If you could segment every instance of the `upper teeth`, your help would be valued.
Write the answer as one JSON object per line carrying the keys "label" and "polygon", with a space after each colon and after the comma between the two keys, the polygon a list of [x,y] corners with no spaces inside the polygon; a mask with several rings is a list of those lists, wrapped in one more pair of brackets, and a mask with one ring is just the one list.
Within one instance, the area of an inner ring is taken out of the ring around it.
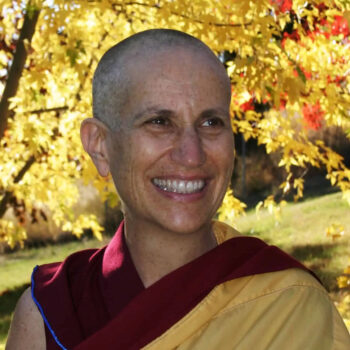
{"label": "upper teeth", "polygon": [[206,183],[202,180],[196,180],[192,181],[178,180],[162,179],[154,178],[152,181],[155,185],[165,191],[179,193],[191,193],[198,192],[202,190],[205,184]]}

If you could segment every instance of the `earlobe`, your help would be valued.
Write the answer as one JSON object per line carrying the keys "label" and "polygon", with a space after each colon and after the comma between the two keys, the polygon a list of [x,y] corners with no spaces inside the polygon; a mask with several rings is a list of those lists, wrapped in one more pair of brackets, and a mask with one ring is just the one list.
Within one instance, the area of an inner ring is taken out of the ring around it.
{"label": "earlobe", "polygon": [[106,140],[108,131],[106,126],[101,122],[94,118],[88,118],[82,122],[80,131],[81,139],[84,149],[90,156],[100,175],[106,177],[109,173],[109,164],[107,152],[107,144]]}

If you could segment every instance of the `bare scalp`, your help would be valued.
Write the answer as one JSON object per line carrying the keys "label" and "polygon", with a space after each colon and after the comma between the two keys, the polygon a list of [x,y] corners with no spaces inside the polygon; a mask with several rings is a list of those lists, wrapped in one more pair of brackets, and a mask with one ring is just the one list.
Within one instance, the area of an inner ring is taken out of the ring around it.
{"label": "bare scalp", "polygon": [[180,49],[189,50],[199,57],[206,59],[208,63],[216,69],[218,74],[222,76],[227,86],[227,93],[230,97],[230,81],[223,65],[211,50],[203,42],[192,36],[179,31],[167,29],[153,29],[138,33],[122,41],[114,46],[105,53],[101,59],[94,74],[93,83],[93,116],[106,124],[112,129],[117,129],[120,127],[122,111],[124,106],[132,97],[132,91],[131,86],[132,80],[131,73],[135,64],[139,66],[142,62],[146,71],[152,63],[152,58],[165,51],[174,50],[174,52]]}

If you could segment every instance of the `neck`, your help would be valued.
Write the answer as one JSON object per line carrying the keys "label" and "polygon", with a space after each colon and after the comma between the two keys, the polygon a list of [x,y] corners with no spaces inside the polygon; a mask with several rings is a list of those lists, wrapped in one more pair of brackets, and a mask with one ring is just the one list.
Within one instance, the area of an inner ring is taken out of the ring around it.
{"label": "neck", "polygon": [[166,275],[202,255],[216,246],[217,242],[211,230],[211,223],[195,232],[187,233],[182,233],[170,232],[167,230],[149,223],[144,223],[138,224],[126,217],[125,220],[125,231],[126,241],[134,264],[143,283],[146,288],[153,284]]}

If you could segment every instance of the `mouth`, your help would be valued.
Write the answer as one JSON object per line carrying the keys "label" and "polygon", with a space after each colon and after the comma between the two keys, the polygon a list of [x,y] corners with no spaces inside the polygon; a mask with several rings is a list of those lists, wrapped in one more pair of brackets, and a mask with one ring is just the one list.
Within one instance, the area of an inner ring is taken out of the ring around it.
{"label": "mouth", "polygon": [[191,181],[176,179],[167,179],[153,178],[152,181],[153,184],[160,189],[166,192],[176,193],[183,194],[189,194],[198,193],[202,191],[206,184],[205,180],[200,179],[196,180],[189,180]]}

